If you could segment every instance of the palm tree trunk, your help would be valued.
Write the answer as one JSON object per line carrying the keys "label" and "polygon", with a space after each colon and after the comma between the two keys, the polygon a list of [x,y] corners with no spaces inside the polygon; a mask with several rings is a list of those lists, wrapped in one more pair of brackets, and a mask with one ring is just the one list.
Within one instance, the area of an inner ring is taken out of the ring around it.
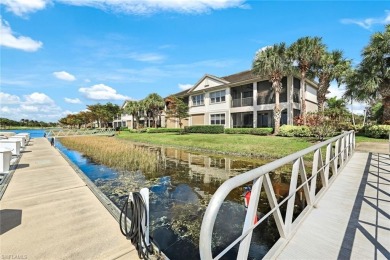
{"label": "palm tree trunk", "polygon": [[279,101],[279,95],[280,95],[279,91],[275,91],[275,99],[274,116],[274,124],[275,126],[274,131],[274,135],[277,135],[279,133],[280,123],[281,113]]}
{"label": "palm tree trunk", "polygon": [[303,125],[306,125],[306,98],[305,81],[305,72],[302,72],[301,75],[300,87],[301,89],[301,116],[303,121]]}
{"label": "palm tree trunk", "polygon": [[355,121],[353,107],[353,101],[351,98],[351,109],[352,121],[354,129],[356,129]]}
{"label": "palm tree trunk", "polygon": [[390,96],[383,96],[382,102],[383,106],[383,114],[382,123],[385,124],[390,124]]}

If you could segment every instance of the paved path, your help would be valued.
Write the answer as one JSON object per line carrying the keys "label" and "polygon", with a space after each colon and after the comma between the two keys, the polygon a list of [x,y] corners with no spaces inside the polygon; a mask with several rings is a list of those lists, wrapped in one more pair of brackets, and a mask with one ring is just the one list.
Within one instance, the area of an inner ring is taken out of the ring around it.
{"label": "paved path", "polygon": [[24,153],[17,169],[0,203],[0,218],[1,222],[0,237],[0,259],[124,259],[138,259],[137,253],[131,243],[122,236],[116,221],[56,149],[50,146],[49,142],[44,137],[31,140]]}
{"label": "paved path", "polygon": [[379,154],[355,152],[351,159],[321,200],[307,217],[294,236],[276,259],[390,259],[390,160],[388,154]]}

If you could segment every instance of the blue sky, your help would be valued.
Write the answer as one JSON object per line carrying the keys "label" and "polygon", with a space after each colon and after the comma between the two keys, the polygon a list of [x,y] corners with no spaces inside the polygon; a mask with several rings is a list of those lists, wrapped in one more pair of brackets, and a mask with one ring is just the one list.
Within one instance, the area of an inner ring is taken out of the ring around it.
{"label": "blue sky", "polygon": [[[69,113],[82,111],[90,104],[111,102],[121,105],[125,99],[140,100],[154,91],[164,97],[190,87],[205,74],[224,76],[250,69],[255,52],[260,48],[280,42],[290,44],[301,36],[320,36],[330,50],[341,49],[356,65],[360,60],[360,52],[374,32],[384,30],[384,25],[390,23],[390,6],[388,1],[255,1],[233,0],[136,0],[130,1],[110,0],[1,0],[1,14],[0,49],[1,53],[0,92],[1,116],[16,120],[24,118],[47,121],[55,121]],[[330,96],[341,95],[342,91],[334,83]],[[362,111],[362,105],[357,105],[355,110]]]}

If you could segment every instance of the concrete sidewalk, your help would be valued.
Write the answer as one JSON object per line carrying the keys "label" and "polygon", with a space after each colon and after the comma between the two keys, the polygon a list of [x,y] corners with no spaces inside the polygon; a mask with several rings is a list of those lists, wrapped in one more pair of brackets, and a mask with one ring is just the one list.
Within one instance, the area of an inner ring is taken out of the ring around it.
{"label": "concrete sidewalk", "polygon": [[55,148],[51,147],[49,142],[44,137],[31,140],[24,153],[9,185],[0,203],[0,254],[2,259],[134,259],[138,259],[137,252],[131,244],[120,232],[118,223]]}

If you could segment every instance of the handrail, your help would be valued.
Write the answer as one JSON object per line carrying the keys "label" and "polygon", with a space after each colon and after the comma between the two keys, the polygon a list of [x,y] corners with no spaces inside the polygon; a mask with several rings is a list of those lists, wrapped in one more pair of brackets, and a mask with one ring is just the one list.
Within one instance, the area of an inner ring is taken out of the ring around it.
{"label": "handrail", "polygon": [[[310,210],[316,202],[323,193],[323,190],[316,194],[316,186],[317,176],[320,175],[323,187],[326,189],[333,180],[339,171],[345,164],[352,154],[355,148],[355,135],[354,131],[349,131],[323,142],[277,160],[232,178],[224,182],[217,190],[210,201],[203,218],[200,235],[200,243],[199,247],[201,259],[219,259],[238,243],[240,243],[237,259],[247,259],[252,235],[253,229],[259,225],[269,216],[273,214],[281,239],[288,239],[298,226],[303,216],[292,222],[295,198],[295,194],[302,187]],[[232,190],[245,184],[253,180],[252,192],[245,219],[242,235],[235,240],[214,258],[212,254],[212,234],[217,215],[222,204],[228,195]],[[289,194],[282,202],[278,203],[274,192],[269,174],[272,171],[293,161],[292,174],[290,184]],[[256,215],[262,185],[264,187],[271,209],[268,213],[263,216],[257,223],[253,223]],[[311,177],[307,178],[303,157],[314,151],[313,165]],[[279,207],[287,202],[287,207],[285,219],[284,221]],[[326,147],[325,162],[323,162],[321,148]],[[302,183],[299,187],[297,187],[298,175],[301,177]],[[300,215],[305,215],[310,211],[305,209]],[[333,175],[329,179],[329,172],[331,166]],[[334,153],[332,151],[332,144],[335,143]]]}

